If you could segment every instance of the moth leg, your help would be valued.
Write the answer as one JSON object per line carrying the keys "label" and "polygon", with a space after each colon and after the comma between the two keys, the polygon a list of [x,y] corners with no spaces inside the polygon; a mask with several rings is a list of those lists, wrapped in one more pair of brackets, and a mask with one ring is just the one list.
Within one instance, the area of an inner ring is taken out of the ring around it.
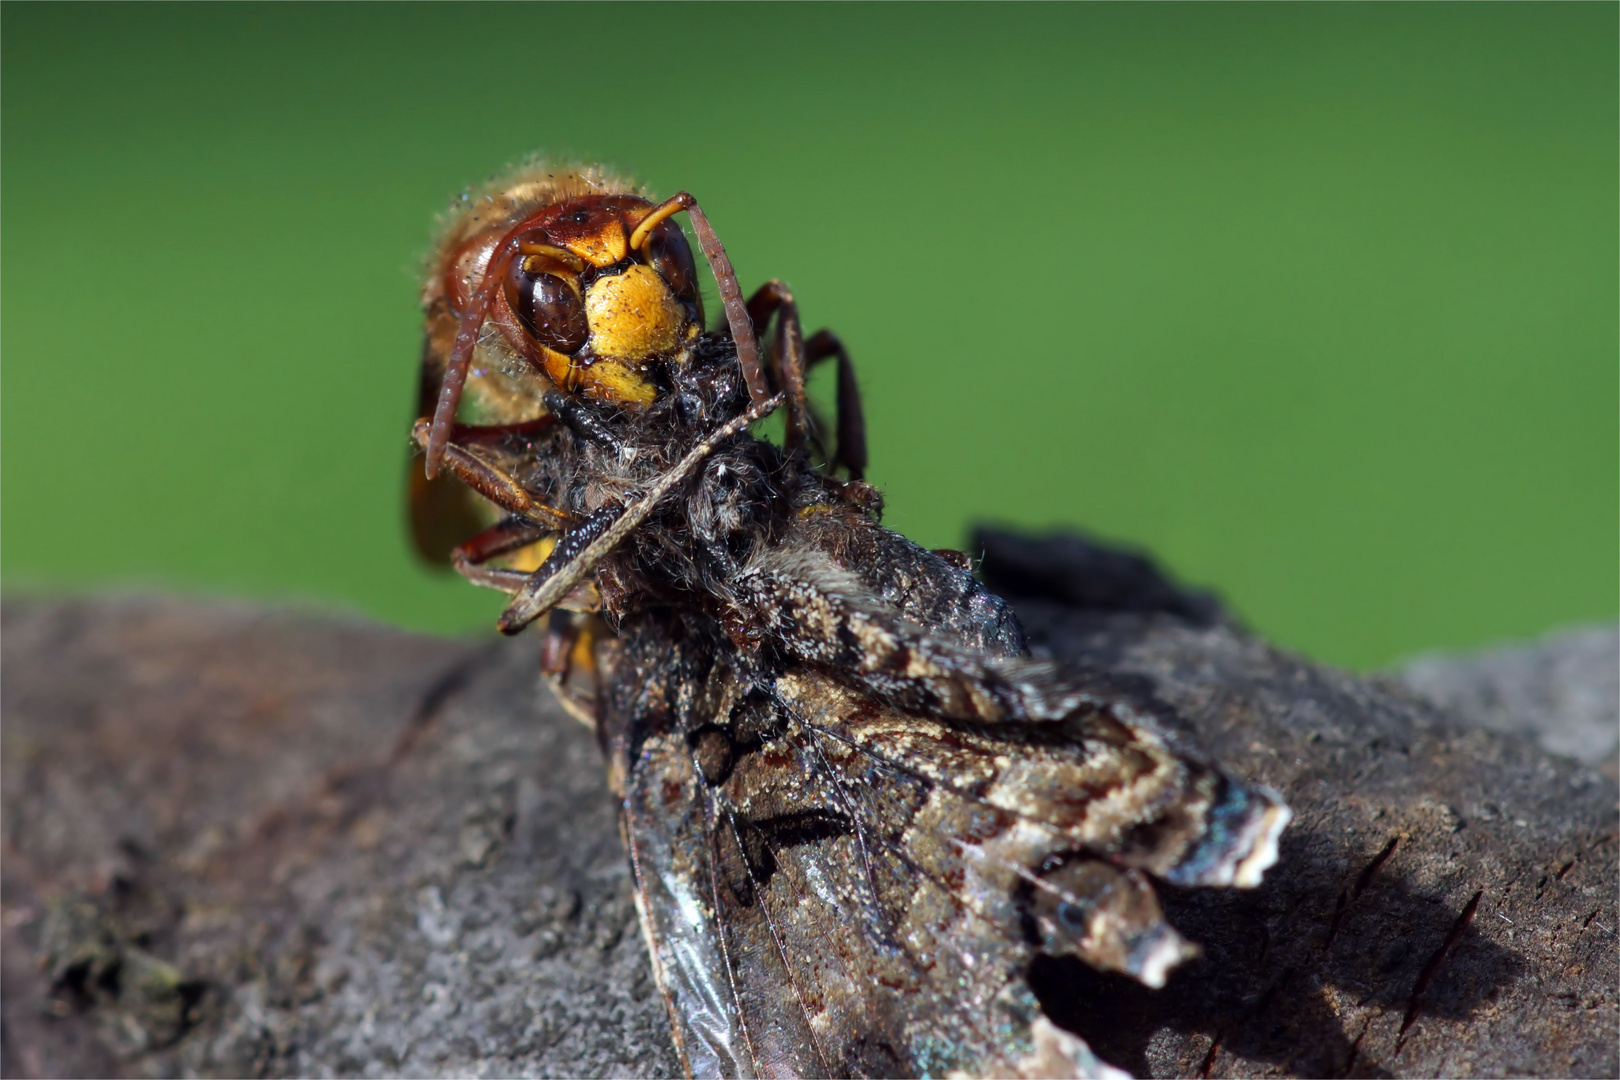
{"label": "moth leg", "polygon": [[837,358],[837,445],[832,461],[834,467],[843,466],[852,480],[861,480],[868,462],[864,413],[858,384],[849,354],[840,339],[831,330],[823,329],[804,342],[806,373],[821,361],[833,357]]}
{"label": "moth leg", "polygon": [[[460,481],[487,499],[511,513],[541,523],[554,530],[578,521],[574,514],[537,501],[516,479],[459,444],[446,443],[443,448],[443,462]],[[424,418],[417,421],[412,432],[413,440],[426,448],[431,436],[431,422]]]}
{"label": "moth leg", "polygon": [[550,414],[558,418],[577,438],[617,451],[623,449],[623,440],[609,429],[589,408],[579,401],[552,390],[545,393],[542,399]]}
{"label": "moth leg", "polygon": [[566,602],[580,586],[588,583],[586,578],[606,551],[588,560],[593,543],[600,540],[624,514],[624,506],[610,504],[587,516],[583,521],[560,536],[552,550],[538,569],[524,576],[510,603],[498,619],[497,628],[504,634],[518,633],[537,618]]}

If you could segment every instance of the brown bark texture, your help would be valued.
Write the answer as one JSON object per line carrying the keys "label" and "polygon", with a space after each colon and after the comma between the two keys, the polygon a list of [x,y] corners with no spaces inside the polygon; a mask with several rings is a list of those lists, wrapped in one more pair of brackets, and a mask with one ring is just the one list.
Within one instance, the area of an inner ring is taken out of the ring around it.
{"label": "brown bark texture", "polygon": [[[5,1076],[186,1075],[674,1075],[678,1068],[637,927],[626,863],[594,740],[538,683],[534,640],[440,640],[319,613],[155,597],[7,601],[3,610],[3,813],[3,1069]],[[1171,920],[1205,951],[1157,992],[1062,961],[1038,966],[1031,979],[1048,1011],[1116,1065],[1149,1076],[1618,1075],[1617,829],[1612,629],[1457,662],[1428,661],[1400,676],[1364,678],[1284,654],[1236,627],[1210,598],[1178,591],[1096,596],[1095,583],[1150,570],[1069,541],[1033,542],[979,538],[1040,648],[1173,706],[1205,749],[1235,773],[1279,788],[1296,811],[1278,862],[1257,891],[1164,891]]]}

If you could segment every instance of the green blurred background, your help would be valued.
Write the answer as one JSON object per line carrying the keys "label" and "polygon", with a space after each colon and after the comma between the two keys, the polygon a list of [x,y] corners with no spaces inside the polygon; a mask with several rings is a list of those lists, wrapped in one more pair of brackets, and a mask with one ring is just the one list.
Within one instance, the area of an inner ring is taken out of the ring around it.
{"label": "green blurred background", "polygon": [[620,166],[663,194],[684,186],[701,198],[747,286],[777,275],[795,286],[810,328],[833,325],[855,351],[867,397],[875,480],[888,493],[889,523],[930,546],[958,545],[969,522],[1070,523],[1150,548],[1182,577],[1218,588],[1248,622],[1283,644],[1337,663],[1371,667],[1420,650],[1470,646],[1617,614],[1617,464],[1617,9],[1615,4],[907,6],[6,6],[0,73],[3,108],[3,580],[7,590],[163,587],[335,602],[402,625],[451,632],[490,624],[500,598],[414,566],[401,530],[400,487],[417,360],[416,274],[436,213],[457,189],[536,149]]}

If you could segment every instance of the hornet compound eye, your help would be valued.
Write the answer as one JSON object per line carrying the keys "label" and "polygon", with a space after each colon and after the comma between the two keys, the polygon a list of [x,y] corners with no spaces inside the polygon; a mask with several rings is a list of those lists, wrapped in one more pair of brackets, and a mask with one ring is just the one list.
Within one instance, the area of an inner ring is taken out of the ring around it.
{"label": "hornet compound eye", "polygon": [[540,344],[568,356],[577,353],[585,344],[590,334],[583,299],[576,279],[548,271],[552,263],[540,255],[512,260],[505,283],[506,299],[513,313],[532,337]]}

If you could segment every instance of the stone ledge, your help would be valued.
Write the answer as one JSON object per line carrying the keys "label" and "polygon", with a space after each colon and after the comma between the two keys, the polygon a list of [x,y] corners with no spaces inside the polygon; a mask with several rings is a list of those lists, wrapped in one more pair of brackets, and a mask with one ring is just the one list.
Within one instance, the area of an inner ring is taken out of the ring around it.
{"label": "stone ledge", "polygon": [[[533,640],[443,640],[311,614],[152,598],[6,601],[3,610],[3,1070],[6,1075],[669,1075],[678,1071],[635,922],[629,882],[595,745],[537,686]],[[1298,815],[1264,887],[1249,893],[1171,892],[1171,918],[1206,951],[1158,993],[1057,962],[1033,973],[1049,1010],[1115,1064],[1146,1075],[1617,1075],[1616,788],[1612,778],[1466,712],[1469,695],[1446,692],[1446,709],[1387,679],[1365,679],[1279,653],[1220,619],[1147,610],[1088,611],[1026,596],[1019,609],[1042,647],[1176,707],[1205,747],[1234,771],[1282,789]]]}

